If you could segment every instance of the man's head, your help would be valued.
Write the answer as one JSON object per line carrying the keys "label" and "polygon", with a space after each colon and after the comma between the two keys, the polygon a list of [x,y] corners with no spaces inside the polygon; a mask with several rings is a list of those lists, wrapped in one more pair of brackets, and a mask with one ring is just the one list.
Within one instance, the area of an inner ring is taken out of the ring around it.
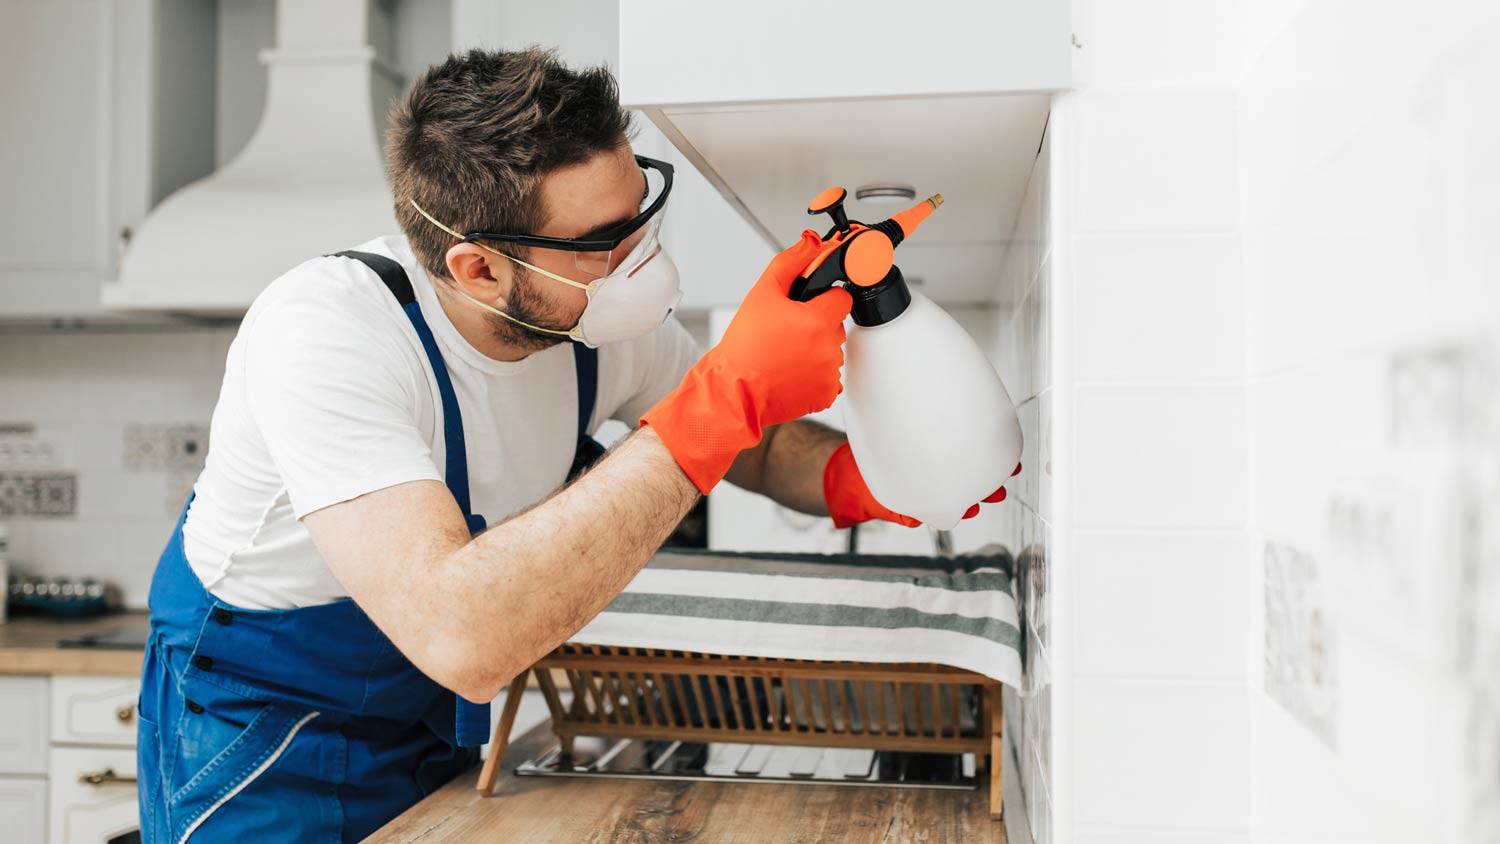
{"label": "man's head", "polygon": [[[646,182],[629,149],[630,115],[619,106],[616,82],[605,67],[574,71],[559,63],[553,52],[533,48],[515,52],[472,50],[430,68],[393,110],[386,150],[397,218],[418,259],[438,282],[449,281],[480,302],[492,303],[533,326],[567,328],[575,324],[587,301],[584,291],[542,278],[478,243],[463,243],[421,215],[413,203],[455,232],[481,231],[578,238],[637,214]],[[497,243],[485,244],[557,275],[587,283],[591,278],[576,267],[575,253]],[[557,337],[531,332],[495,316],[493,326],[500,339],[525,348],[539,349],[558,341]]]}

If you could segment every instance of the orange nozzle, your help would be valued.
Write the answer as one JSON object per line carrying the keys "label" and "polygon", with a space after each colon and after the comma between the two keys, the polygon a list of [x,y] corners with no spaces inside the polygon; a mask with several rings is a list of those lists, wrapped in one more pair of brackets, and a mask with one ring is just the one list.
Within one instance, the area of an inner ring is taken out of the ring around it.
{"label": "orange nozzle", "polygon": [[941,194],[936,194],[908,209],[893,215],[890,219],[896,222],[901,228],[904,235],[908,236],[912,235],[921,223],[944,201]]}

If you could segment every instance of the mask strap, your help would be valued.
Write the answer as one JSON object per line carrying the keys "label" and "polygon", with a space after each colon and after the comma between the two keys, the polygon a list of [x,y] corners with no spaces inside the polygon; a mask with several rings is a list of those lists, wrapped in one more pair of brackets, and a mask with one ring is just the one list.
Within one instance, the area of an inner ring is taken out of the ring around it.
{"label": "mask strap", "polygon": [[559,330],[536,326],[518,319],[511,315],[489,304],[472,297],[465,293],[460,293],[463,299],[477,306],[493,313],[511,322],[522,326],[531,330],[552,335],[561,336],[577,341],[582,339],[581,333],[577,327],[567,330]]}
{"label": "mask strap", "polygon": [[[567,330],[552,329],[532,325],[461,291],[461,297],[474,305],[489,311],[511,322],[537,332],[567,337],[573,340],[581,341],[581,334],[577,327]],[[503,253],[481,242],[467,241],[476,243],[489,251],[507,258],[545,276],[592,293],[597,287],[593,284],[584,284],[559,276]],[[408,201],[427,221],[463,242],[464,237],[431,216],[413,200]]]}
{"label": "mask strap", "polygon": [[582,283],[551,272],[504,253],[480,241],[469,241],[462,235],[440,222],[422,208],[413,200],[408,200],[410,205],[432,224],[461,241],[474,243],[478,246],[510,260],[546,277],[593,294],[597,288],[597,282]]}

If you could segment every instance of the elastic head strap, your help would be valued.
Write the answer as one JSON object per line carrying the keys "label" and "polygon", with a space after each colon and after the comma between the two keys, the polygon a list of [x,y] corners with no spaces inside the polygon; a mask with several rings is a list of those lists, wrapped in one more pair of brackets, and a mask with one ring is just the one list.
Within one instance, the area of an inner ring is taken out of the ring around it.
{"label": "elastic head strap", "polygon": [[596,283],[583,283],[551,272],[509,255],[478,240],[471,240],[436,219],[422,208],[413,200],[408,200],[409,204],[431,223],[462,242],[471,242],[495,254],[502,256],[535,272],[557,281],[592,293],[597,287]]}

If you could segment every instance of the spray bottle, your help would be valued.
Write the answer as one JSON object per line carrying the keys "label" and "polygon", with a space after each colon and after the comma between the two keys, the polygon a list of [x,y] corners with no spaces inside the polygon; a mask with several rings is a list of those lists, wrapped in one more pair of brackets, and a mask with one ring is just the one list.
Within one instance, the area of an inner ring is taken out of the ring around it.
{"label": "spray bottle", "polygon": [[853,296],[852,324],[847,333],[844,380],[845,424],[853,456],[874,497],[887,508],[914,517],[935,530],[946,531],[958,523],[967,508],[999,489],[1021,459],[1022,434],[1013,402],[982,350],[953,318],[919,292],[910,289],[894,260],[894,251],[943,201],[939,194],[872,226],[849,220],[842,206],[847,194],[840,186],[822,192],[807,209],[809,214],[829,213],[834,225],[823,238],[825,246],[790,290],[790,298],[803,302],[840,285]]}

